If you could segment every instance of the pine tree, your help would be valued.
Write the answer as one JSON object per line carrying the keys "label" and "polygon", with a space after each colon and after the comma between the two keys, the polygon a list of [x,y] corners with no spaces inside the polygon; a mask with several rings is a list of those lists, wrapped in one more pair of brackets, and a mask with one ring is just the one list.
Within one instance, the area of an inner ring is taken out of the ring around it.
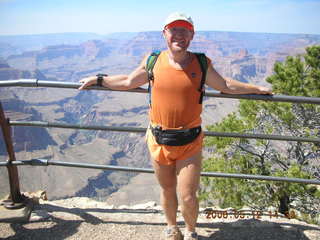
{"label": "pine tree", "polygon": [[[320,179],[320,144],[316,143],[296,142],[288,142],[269,140],[208,137],[205,144],[214,148],[214,152],[210,158],[204,161],[203,171],[251,174],[279,176],[312,179],[316,178]],[[281,213],[286,213],[291,206],[313,219],[320,210],[320,186],[291,183],[247,180],[243,179],[219,178],[202,178],[202,184],[200,198],[208,202],[213,199],[218,199],[221,207],[229,207],[240,208],[245,205],[257,209],[264,210],[269,206],[276,206]],[[275,102],[268,102],[241,100],[238,112],[229,115],[219,123],[206,127],[211,131],[251,133],[258,133],[304,137],[320,137],[320,105],[298,104]],[[320,46],[314,46],[306,48],[306,54],[295,57],[288,57],[284,63],[278,62],[274,65],[274,74],[266,79],[272,86],[273,93],[295,96],[320,97]]]}

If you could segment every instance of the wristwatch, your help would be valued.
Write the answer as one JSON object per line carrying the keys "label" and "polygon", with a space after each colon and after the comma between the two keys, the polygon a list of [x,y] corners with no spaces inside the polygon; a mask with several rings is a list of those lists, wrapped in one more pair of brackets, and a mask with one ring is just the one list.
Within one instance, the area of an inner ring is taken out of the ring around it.
{"label": "wristwatch", "polygon": [[96,75],[97,77],[97,86],[98,86],[102,87],[103,77],[109,76],[106,74],[98,74]]}

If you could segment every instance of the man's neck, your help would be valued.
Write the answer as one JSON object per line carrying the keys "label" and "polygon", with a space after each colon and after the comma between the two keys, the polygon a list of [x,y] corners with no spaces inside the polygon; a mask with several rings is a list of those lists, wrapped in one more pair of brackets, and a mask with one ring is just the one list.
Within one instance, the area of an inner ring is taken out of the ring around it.
{"label": "man's neck", "polygon": [[187,51],[171,51],[169,48],[168,51],[168,56],[171,61],[175,63],[182,64],[182,65],[187,62],[188,62],[190,57],[190,53]]}

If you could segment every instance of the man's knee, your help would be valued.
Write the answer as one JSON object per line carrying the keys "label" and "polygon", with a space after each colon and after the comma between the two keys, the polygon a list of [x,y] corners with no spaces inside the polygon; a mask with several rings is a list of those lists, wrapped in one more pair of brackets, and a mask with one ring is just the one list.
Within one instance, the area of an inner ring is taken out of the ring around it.
{"label": "man's knee", "polygon": [[161,186],[161,190],[163,194],[163,195],[167,196],[165,195],[176,195],[176,186],[174,185],[172,186]]}
{"label": "man's knee", "polygon": [[184,193],[180,194],[180,198],[181,202],[184,206],[194,206],[198,201],[196,193],[192,193],[188,192],[190,193]]}

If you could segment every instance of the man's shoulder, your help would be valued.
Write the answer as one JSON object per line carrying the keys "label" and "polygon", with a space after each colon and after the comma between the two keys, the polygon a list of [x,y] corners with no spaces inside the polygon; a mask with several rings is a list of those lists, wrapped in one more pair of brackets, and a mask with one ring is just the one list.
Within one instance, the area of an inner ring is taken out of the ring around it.
{"label": "man's shoulder", "polygon": [[211,64],[212,61],[211,60],[204,52],[192,52],[197,58],[200,63],[200,64],[207,65],[207,66]]}

